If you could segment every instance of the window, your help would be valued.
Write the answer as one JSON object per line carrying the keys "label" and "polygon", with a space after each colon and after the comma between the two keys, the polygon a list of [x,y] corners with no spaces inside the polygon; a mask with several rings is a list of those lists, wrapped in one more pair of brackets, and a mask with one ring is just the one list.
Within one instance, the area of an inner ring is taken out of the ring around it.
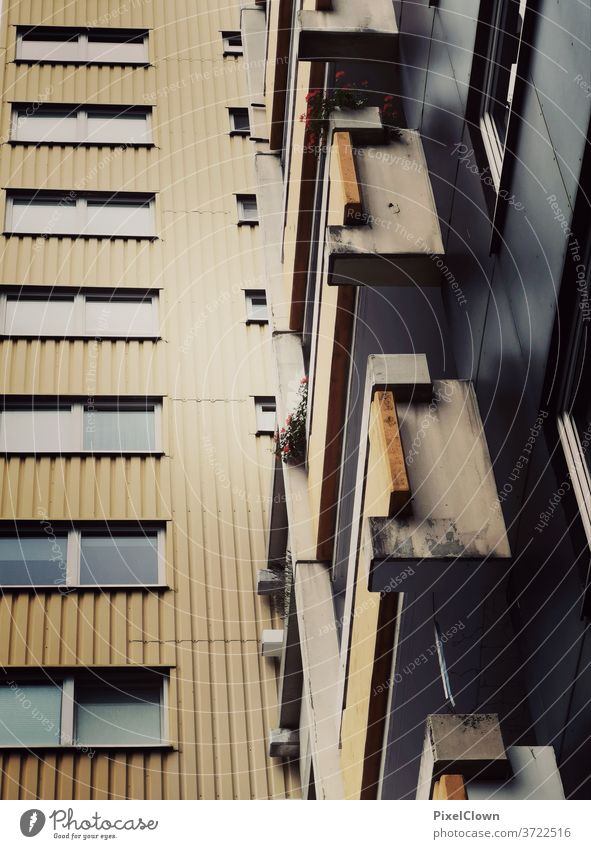
{"label": "window", "polygon": [[7,234],[54,236],[78,236],[116,238],[154,238],[154,195],[140,195],[121,193],[116,195],[96,193],[81,195],[74,190],[64,195],[50,191],[39,191],[34,193],[7,192],[7,201],[5,229]]}
{"label": "window", "polygon": [[245,293],[247,321],[250,322],[267,323],[269,317],[268,312],[267,299],[265,290],[247,290]]}
{"label": "window", "polygon": [[238,215],[238,224],[258,224],[258,212],[256,195],[252,194],[242,194],[237,195]]}
{"label": "window", "polygon": [[85,405],[84,414],[83,447],[85,451],[97,452],[117,450],[123,453],[154,452],[156,447],[156,436],[155,405],[139,406],[127,404],[123,407],[118,401],[109,406],[103,402],[98,406],[94,404]]}
{"label": "window", "polygon": [[255,397],[256,420],[257,434],[274,434],[276,427],[276,405],[275,398],[271,397]]}
{"label": "window", "polygon": [[498,190],[499,186],[509,117],[515,87],[517,64],[527,0],[497,0],[490,20],[488,49],[486,53],[488,59],[482,87],[482,96],[480,118],[480,129],[493,180]]}
{"label": "window", "polygon": [[121,685],[124,689],[114,686],[105,686],[102,682],[100,686],[92,685],[80,686],[75,689],[75,739],[77,744],[86,746],[109,745],[148,745],[161,744],[164,738],[162,724],[162,686],[156,684],[140,686]]}
{"label": "window", "polygon": [[68,536],[66,530],[59,532],[52,531],[51,537],[44,533],[25,531],[16,535],[0,535],[0,585],[5,586],[35,585],[42,586],[60,585],[66,583],[66,572]]}
{"label": "window", "polygon": [[17,32],[16,60],[26,62],[43,62],[52,63],[142,65],[148,64],[148,34],[146,30],[117,29],[83,29],[52,27],[18,27]]}
{"label": "window", "polygon": [[240,31],[223,31],[222,34],[224,55],[240,55],[243,53],[242,38]]}
{"label": "window", "polygon": [[76,144],[114,144],[135,145],[152,143],[151,128],[151,109],[140,107],[111,107],[61,106],[29,103],[13,106],[11,128],[11,141],[18,142]]}
{"label": "window", "polygon": [[242,108],[234,107],[229,109],[230,131],[232,135],[249,135],[250,133],[249,113],[247,108]]}
{"label": "window", "polygon": [[4,682],[0,683],[0,746],[55,746],[61,744],[61,721],[63,690],[61,686],[53,683],[29,682]]}
{"label": "window", "polygon": [[20,680],[0,682],[0,747],[47,747],[80,746],[97,747],[128,746],[133,747],[165,745],[167,740],[168,676],[153,670],[116,670],[107,672],[97,669],[83,672],[76,670],[69,673],[53,676],[48,673],[44,680],[36,680],[30,677]]}
{"label": "window", "polygon": [[15,531],[14,526],[0,530],[0,587],[25,587],[30,586],[52,588],[69,587],[152,586],[163,585],[165,577],[164,527],[156,525],[129,525],[114,523],[107,526],[72,526],[47,521],[38,523],[34,528],[30,522]]}
{"label": "window", "polygon": [[78,291],[19,289],[0,292],[0,334],[13,338],[24,336],[39,338],[47,337],[132,338],[155,338],[158,334],[158,296],[152,293],[122,294],[108,290],[95,293],[82,293]]}
{"label": "window", "polygon": [[26,402],[12,402],[5,397],[4,407],[0,415],[0,452],[23,455],[53,453],[63,454],[82,453],[134,454],[157,453],[161,442],[160,433],[161,404],[147,400],[135,401],[118,399],[113,401],[102,399],[87,401],[47,401],[34,398]]}

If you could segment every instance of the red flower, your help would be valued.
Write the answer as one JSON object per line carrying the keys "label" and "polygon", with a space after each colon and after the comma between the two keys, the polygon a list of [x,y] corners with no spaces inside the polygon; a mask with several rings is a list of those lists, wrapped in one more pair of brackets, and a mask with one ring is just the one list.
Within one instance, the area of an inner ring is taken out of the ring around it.
{"label": "red flower", "polygon": [[394,100],[394,96],[390,95],[386,95],[384,99],[384,103],[387,103]]}
{"label": "red flower", "polygon": [[281,431],[279,432],[284,433],[286,432],[285,429],[286,428],[281,428]]}
{"label": "red flower", "polygon": [[337,80],[342,78],[346,76],[346,72],[342,70],[336,73],[335,77]]}
{"label": "red flower", "polygon": [[288,453],[290,449],[289,450],[289,445],[285,445],[282,450],[284,454],[285,453]]}
{"label": "red flower", "polygon": [[286,419],[286,423],[287,425],[291,424],[292,418],[291,414],[290,416],[289,414]]}
{"label": "red flower", "polygon": [[308,383],[308,379],[305,375],[303,378],[302,376],[300,383],[302,384],[306,384]]}

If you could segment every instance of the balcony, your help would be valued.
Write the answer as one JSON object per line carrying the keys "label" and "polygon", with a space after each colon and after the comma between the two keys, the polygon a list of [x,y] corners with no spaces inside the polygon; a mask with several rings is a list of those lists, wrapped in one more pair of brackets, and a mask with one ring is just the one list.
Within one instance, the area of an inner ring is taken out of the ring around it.
{"label": "balcony", "polygon": [[361,557],[366,566],[370,591],[420,593],[427,589],[451,592],[470,581],[482,589],[503,579],[509,567],[511,554],[485,435],[473,386],[468,380],[430,380],[425,357],[418,355],[384,355],[370,357],[365,390],[363,432],[368,434],[368,446],[359,461],[358,478],[364,475],[366,456],[371,457],[366,479],[366,491],[384,493],[381,503],[389,504],[388,515],[369,515],[365,523],[361,545]]}
{"label": "balcony", "polygon": [[[440,286],[444,249],[440,226],[420,135],[415,130],[398,130],[396,136],[386,140],[383,132],[374,131],[372,143],[366,144],[351,116],[349,131],[335,127],[330,162],[331,202],[326,231],[326,246],[328,257],[328,285],[404,286]],[[344,116],[339,116],[341,125],[348,120]]]}
{"label": "balcony", "polygon": [[399,34],[392,0],[316,0],[314,9],[304,9],[299,14],[299,59],[305,61],[331,61],[341,59],[360,61],[383,61],[392,62],[396,60]]}
{"label": "balcony", "polygon": [[421,800],[475,801],[492,800],[564,800],[564,793],[553,746],[509,746],[505,748],[497,714],[479,714],[431,715],[427,717],[416,799]]}

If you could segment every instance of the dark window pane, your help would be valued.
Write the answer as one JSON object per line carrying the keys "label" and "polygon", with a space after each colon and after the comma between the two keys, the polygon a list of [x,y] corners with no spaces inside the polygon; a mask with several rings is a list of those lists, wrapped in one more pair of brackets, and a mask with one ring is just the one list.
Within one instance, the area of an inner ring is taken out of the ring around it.
{"label": "dark window pane", "polygon": [[67,534],[53,535],[48,534],[40,536],[0,537],[0,585],[41,585],[64,584],[66,580]]}
{"label": "dark window pane", "polygon": [[99,688],[81,688],[76,691],[76,713],[75,717],[76,739],[78,743],[89,745],[130,744],[149,745],[161,742],[161,687],[139,687],[124,693],[110,686]]}

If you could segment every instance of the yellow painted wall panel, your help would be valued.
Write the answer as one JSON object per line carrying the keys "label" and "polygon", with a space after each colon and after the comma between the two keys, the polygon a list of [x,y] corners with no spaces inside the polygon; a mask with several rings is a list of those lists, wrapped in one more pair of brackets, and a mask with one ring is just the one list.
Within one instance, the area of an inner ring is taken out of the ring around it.
{"label": "yellow painted wall panel", "polygon": [[[0,137],[8,139],[11,100],[61,103],[154,104],[155,149],[2,146],[0,185],[8,187],[156,191],[156,241],[0,236],[0,285],[159,288],[162,342],[0,341],[0,389],[4,394],[119,395],[164,395],[164,459],[66,457],[0,459],[0,519],[158,519],[167,520],[167,572],[173,589],[155,594],[142,592],[5,594],[0,601],[0,663],[46,664],[171,663],[171,728],[179,751],[143,753],[65,752],[44,755],[0,754],[0,794],[5,798],[265,798],[299,794],[290,769],[267,757],[267,736],[277,717],[274,667],[258,655],[260,631],[271,624],[269,610],[255,595],[256,570],[263,565],[272,461],[268,437],[255,437],[253,395],[273,392],[268,328],[246,326],[244,288],[262,288],[263,264],[257,227],[237,227],[236,192],[254,192],[253,145],[228,135],[228,106],[247,103],[242,59],[223,59],[220,29],[239,29],[239,3],[211,2],[205,12],[186,0],[158,3],[22,1],[9,4],[0,29],[0,47],[7,49],[0,70],[4,94],[0,118]],[[136,68],[14,65],[14,24],[39,24],[149,27],[151,68]],[[0,193],[0,216],[4,224],[4,192]]]}

